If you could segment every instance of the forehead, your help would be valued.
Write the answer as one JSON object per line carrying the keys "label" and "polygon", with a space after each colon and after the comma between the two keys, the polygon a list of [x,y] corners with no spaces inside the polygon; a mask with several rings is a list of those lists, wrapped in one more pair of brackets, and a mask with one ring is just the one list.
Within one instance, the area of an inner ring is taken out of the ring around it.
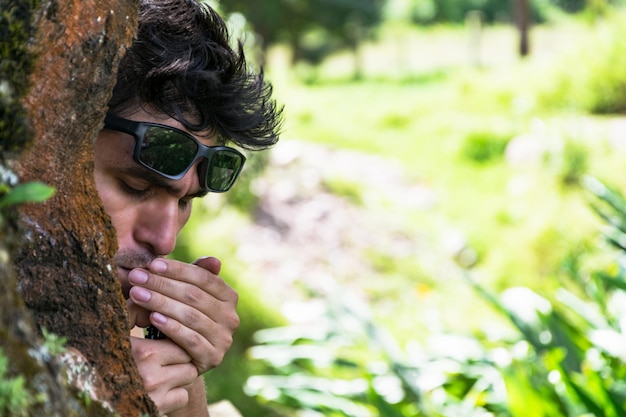
{"label": "forehead", "polygon": [[[139,104],[114,114],[122,118],[138,122],[147,122],[170,126],[181,130],[193,136],[200,142],[208,146],[224,145],[224,142],[214,128],[209,128],[199,131],[195,130],[191,131],[186,128],[184,124],[167,114],[149,105],[143,105]],[[183,116],[184,120],[192,124],[200,123],[199,119],[191,114],[185,113]]]}
{"label": "forehead", "polygon": [[190,134],[200,141],[211,146],[214,143],[207,143],[207,141],[211,142],[215,141],[211,131],[209,130],[201,132],[192,132],[186,129],[184,125],[179,121],[166,114],[156,111],[150,111],[143,108],[139,108],[132,112],[126,112],[119,115],[120,117],[137,122],[147,122],[165,125],[177,128]]}

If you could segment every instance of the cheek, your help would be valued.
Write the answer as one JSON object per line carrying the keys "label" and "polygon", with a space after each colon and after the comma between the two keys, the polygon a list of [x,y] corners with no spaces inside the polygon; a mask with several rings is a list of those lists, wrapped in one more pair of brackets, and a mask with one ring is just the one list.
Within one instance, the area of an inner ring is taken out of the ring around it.
{"label": "cheek", "polygon": [[110,190],[105,189],[98,192],[103,200],[103,206],[105,211],[111,219],[111,222],[116,232],[118,243],[120,247],[124,246],[123,242],[132,236],[132,225],[136,216],[136,215],[133,205],[130,205],[116,193]]}
{"label": "cheek", "polygon": [[132,224],[136,215],[132,205],[124,198],[119,191],[118,186],[112,178],[104,174],[96,168],[95,175],[96,186],[103,208],[111,220],[112,226],[114,227],[119,245],[124,246],[121,244],[132,232]]}
{"label": "cheek", "polygon": [[185,210],[181,210],[179,217],[178,231],[179,233],[182,229],[187,223],[191,215],[191,206]]}

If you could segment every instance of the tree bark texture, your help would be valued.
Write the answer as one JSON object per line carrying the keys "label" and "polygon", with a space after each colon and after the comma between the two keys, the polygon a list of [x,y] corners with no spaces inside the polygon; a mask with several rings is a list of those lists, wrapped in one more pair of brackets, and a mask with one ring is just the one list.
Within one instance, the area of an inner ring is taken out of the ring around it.
{"label": "tree bark texture", "polygon": [[[69,346],[79,351],[95,369],[101,383],[95,389],[98,399],[110,405],[120,416],[158,415],[156,408],[145,392],[131,354],[126,310],[112,257],[116,249],[115,233],[98,197],[93,176],[93,142],[101,126],[115,79],[117,65],[136,30],[137,0],[0,0],[0,12],[12,14],[13,28],[22,19],[22,28],[27,29],[27,49],[12,56],[17,62],[9,80],[0,79],[18,97],[19,105],[3,106],[11,110],[0,112],[5,126],[18,131],[15,135],[30,137],[30,143],[18,142],[11,133],[0,135],[3,158],[21,182],[42,181],[57,188],[55,196],[44,203],[25,204],[18,208],[16,227],[20,227],[19,233],[14,234],[9,217],[5,217],[3,239],[16,235],[15,245],[0,251],[2,290],[1,326],[30,321],[10,277],[12,273],[5,260],[12,257],[17,273],[19,291],[38,328],[66,337]],[[0,346],[19,343],[32,345],[33,339],[29,331],[19,333],[14,329],[0,334]],[[22,96],[19,77],[28,74],[28,88]],[[12,32],[9,37],[19,46],[19,36]],[[19,64],[20,56],[28,56],[24,64]]]}

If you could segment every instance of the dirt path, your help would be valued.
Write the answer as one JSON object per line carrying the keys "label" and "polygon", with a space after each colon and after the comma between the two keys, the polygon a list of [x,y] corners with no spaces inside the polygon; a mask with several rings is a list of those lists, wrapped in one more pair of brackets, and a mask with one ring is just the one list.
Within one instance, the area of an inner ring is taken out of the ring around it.
{"label": "dirt path", "polygon": [[[337,282],[363,297],[369,297],[369,289],[377,287],[385,268],[394,269],[385,263],[398,259],[420,258],[433,249],[426,243],[431,239],[417,228],[411,220],[413,216],[425,215],[436,202],[437,196],[433,190],[408,175],[397,162],[366,154],[343,150],[334,150],[315,144],[290,140],[283,143],[272,152],[271,165],[265,176],[254,184],[254,190],[260,197],[260,204],[254,216],[254,223],[242,230],[238,237],[238,256],[261,278],[257,284],[282,300],[300,298],[307,293],[302,288],[325,292]],[[344,189],[343,195],[331,192],[332,184],[338,184],[333,187]]]}

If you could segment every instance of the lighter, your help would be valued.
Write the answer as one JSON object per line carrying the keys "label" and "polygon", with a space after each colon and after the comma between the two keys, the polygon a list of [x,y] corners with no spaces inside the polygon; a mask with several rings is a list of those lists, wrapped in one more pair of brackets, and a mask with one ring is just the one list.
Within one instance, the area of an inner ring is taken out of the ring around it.
{"label": "lighter", "polygon": [[146,329],[145,336],[146,339],[152,339],[156,340],[159,339],[165,339],[168,337],[167,336],[155,327],[153,325],[149,325]]}

